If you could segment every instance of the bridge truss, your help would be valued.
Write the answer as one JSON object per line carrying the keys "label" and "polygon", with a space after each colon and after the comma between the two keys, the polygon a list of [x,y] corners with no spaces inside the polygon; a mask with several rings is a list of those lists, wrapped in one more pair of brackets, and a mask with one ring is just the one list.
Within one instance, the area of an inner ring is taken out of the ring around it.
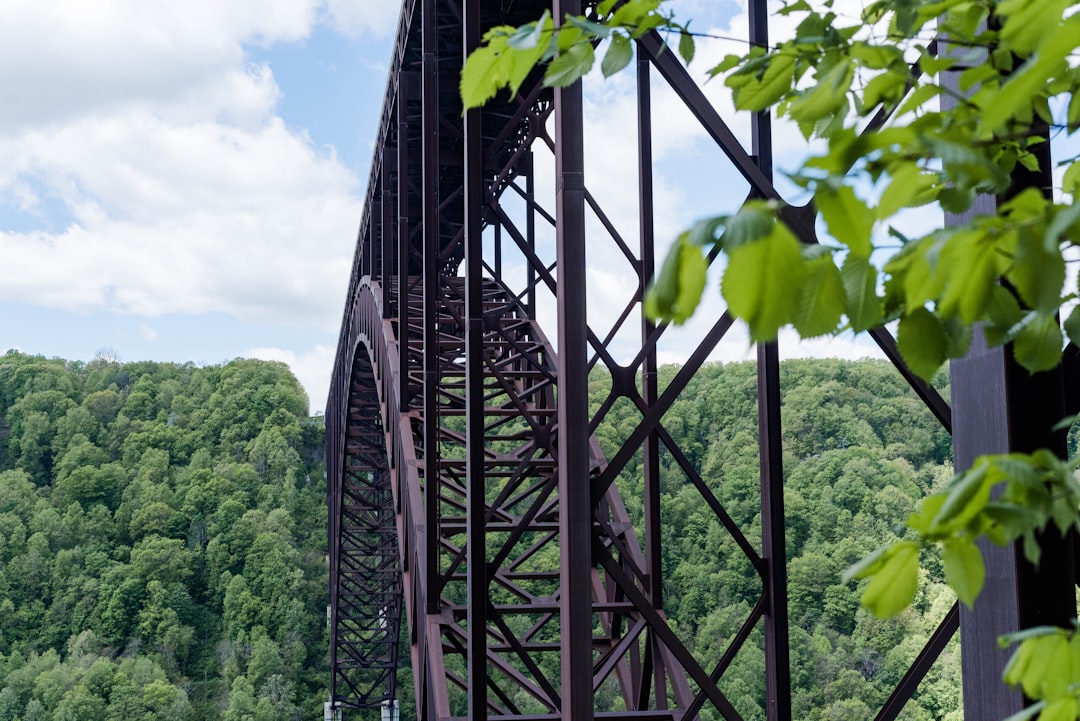
{"label": "bridge truss", "polygon": [[[661,388],[657,375],[659,350],[670,327],[650,323],[641,313],[642,296],[655,268],[657,212],[653,151],[656,89],[683,105],[743,180],[716,196],[780,198],[772,182],[772,141],[768,116],[752,117],[752,147],[746,149],[661,37],[652,32],[636,43],[636,144],[624,151],[623,171],[637,176],[636,238],[603,206],[584,175],[585,134],[582,84],[551,91],[531,77],[514,99],[504,96],[463,116],[457,89],[462,59],[489,27],[583,12],[581,0],[404,0],[327,406],[331,603],[331,705],[359,717],[396,696],[399,646],[408,645],[418,716],[431,721],[463,718],[548,720],[743,718],[721,689],[724,674],[755,633],[761,638],[769,721],[791,719],[778,347],[757,347],[761,507],[761,530],[740,528],[685,452],[665,429],[665,415],[733,325],[725,312],[700,334],[674,379]],[[1038,574],[1009,548],[990,553],[988,590],[974,611],[952,608],[876,718],[895,719],[939,654],[963,624],[966,718],[998,720],[1023,702],[998,682],[1003,659],[995,635],[1020,625],[1060,621],[1073,615],[1071,544],[1059,543]],[[690,484],[758,579],[761,593],[719,658],[702,660],[664,615],[662,482],[662,455],[681,483]],[[1060,371],[1031,379],[1002,350],[979,350],[952,368],[952,409],[936,390],[907,373],[885,328],[870,334],[942,424],[952,431],[959,464],[985,452],[1064,444],[1048,430],[1064,413],[1064,380]],[[588,313],[599,266],[625,280],[621,305],[605,315]],[[622,432],[610,459],[595,437],[614,407],[635,408],[635,426]],[[643,520],[632,523],[616,480],[631,464],[641,474]],[[805,242],[816,242],[812,208],[784,210],[783,218]],[[750,0],[750,38],[765,44],[768,30],[765,0]],[[623,711],[596,712],[596,698],[619,695]],[[600,378],[605,392],[599,406],[589,407],[589,386]]]}

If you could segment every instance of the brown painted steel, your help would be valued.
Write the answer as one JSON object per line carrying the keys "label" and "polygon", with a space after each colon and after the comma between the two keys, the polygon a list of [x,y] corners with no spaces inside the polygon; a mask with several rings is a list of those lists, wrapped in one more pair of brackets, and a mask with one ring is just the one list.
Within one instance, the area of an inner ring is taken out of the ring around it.
{"label": "brown painted steel", "polygon": [[[734,522],[697,465],[666,428],[667,414],[734,323],[725,312],[695,341],[683,366],[662,388],[658,378],[658,353],[670,328],[644,319],[640,305],[656,264],[652,89],[663,82],[750,185],[751,197],[779,198],[771,180],[770,127],[765,115],[752,122],[753,147],[744,150],[684,67],[655,32],[640,39],[636,64],[637,116],[638,240],[626,242],[617,217],[589,189],[584,164],[586,111],[580,84],[552,92],[530,76],[514,99],[504,94],[463,117],[456,84],[464,56],[486,29],[584,9],[578,0],[406,0],[402,9],[327,406],[328,492],[331,595],[330,700],[341,709],[372,709],[394,696],[400,610],[403,606],[418,716],[427,721],[498,719],[581,721],[606,718],[696,721],[705,709],[730,721],[742,718],[722,690],[724,675],[755,633],[763,631],[768,719],[791,719],[778,348],[761,346],[758,382],[762,542]],[[664,614],[662,486],[669,472],[692,490],[759,580],[760,593],[719,657],[703,661]],[[633,288],[605,326],[590,317],[588,264],[603,243],[610,249],[612,270],[622,264]],[[956,630],[956,610],[950,612],[877,717],[894,719]],[[641,457],[641,528],[635,527],[620,494],[633,458]],[[638,413],[606,458],[597,439],[618,406]],[[954,416],[939,393],[899,368],[946,428]],[[815,242],[813,209],[805,207],[780,214],[804,242]],[[954,399],[985,391],[982,375],[961,373],[953,386]],[[764,0],[751,0],[754,39],[767,41]],[[596,712],[598,695],[619,694],[626,711]],[[890,334],[882,328],[871,333],[891,361],[900,361]],[[629,359],[614,346],[626,328],[641,344]],[[589,408],[591,379],[605,388],[596,407]],[[554,188],[539,170],[545,155],[554,166]],[[966,681],[975,678],[970,654],[964,655]],[[554,329],[539,322],[554,309]]]}

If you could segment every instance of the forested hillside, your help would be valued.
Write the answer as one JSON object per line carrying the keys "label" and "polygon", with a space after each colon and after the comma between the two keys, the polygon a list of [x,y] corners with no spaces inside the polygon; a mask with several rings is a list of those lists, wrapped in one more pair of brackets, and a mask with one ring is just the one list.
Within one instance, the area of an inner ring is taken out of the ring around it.
{"label": "forested hillside", "polygon": [[[938,488],[952,475],[950,438],[889,363],[872,361],[802,360],[783,362],[781,370],[793,685],[793,717],[802,721],[865,721],[872,718],[954,600],[938,573],[923,585],[916,605],[893,622],[875,619],[859,608],[860,584],[841,582],[842,571],[889,539],[928,490]],[[706,668],[713,668],[757,600],[761,586],[754,570],[667,451],[661,450],[665,610]],[[760,497],[756,369],[753,363],[711,364],[698,372],[663,420],[673,439],[754,546],[760,544]],[[921,691],[900,716],[908,721],[960,720],[959,653],[954,643],[924,681]],[[765,679],[761,632],[755,630],[721,686],[746,719],[764,719]],[[596,432],[608,458],[641,419],[640,413],[621,401]],[[618,478],[628,510],[640,529],[643,491],[640,454]],[[606,397],[611,380],[595,374],[591,389],[594,409]],[[665,366],[660,372],[661,391],[679,369]],[[620,708],[621,700],[612,698],[612,708]]]}
{"label": "forested hillside", "polygon": [[212,368],[158,363],[117,363],[101,357],[87,364],[9,353],[0,357],[0,721],[170,721],[319,718],[326,695],[326,525],[322,419],[308,419],[308,398],[284,364],[243,359]]}
{"label": "forested hillside", "polygon": [[[0,721],[127,721],[219,719],[230,721],[318,718],[326,695],[326,515],[322,419],[308,419],[307,397],[284,365],[244,360],[217,367],[97,360],[83,364],[10,353],[0,357]],[[937,578],[927,578],[916,606],[894,621],[878,621],[858,608],[859,586],[840,579],[845,568],[888,539],[921,497],[951,476],[950,439],[888,363],[790,360],[782,366],[794,717],[807,721],[865,721],[878,708],[954,599]],[[716,663],[761,592],[757,575],[666,450],[662,452],[666,612],[708,668]],[[674,440],[755,546],[760,533],[755,370],[752,363],[705,366],[663,421]],[[953,645],[901,717],[911,721],[959,719],[958,650]],[[764,679],[760,632],[756,630],[726,676],[723,688],[747,719],[763,719]],[[596,432],[609,457],[640,420],[640,413],[620,401]],[[643,489],[638,456],[618,479],[628,510],[640,528]],[[591,392],[594,409],[606,398],[611,379],[594,373]],[[622,705],[615,688],[603,688],[600,702],[614,711]],[[409,713],[411,676],[402,673],[403,711]],[[669,383],[678,368],[664,367],[659,382]]]}

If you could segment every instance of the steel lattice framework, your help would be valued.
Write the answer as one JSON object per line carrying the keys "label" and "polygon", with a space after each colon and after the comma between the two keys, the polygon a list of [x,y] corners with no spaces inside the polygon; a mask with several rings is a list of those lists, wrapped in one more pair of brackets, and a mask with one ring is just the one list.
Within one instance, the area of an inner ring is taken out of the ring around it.
{"label": "steel lattice framework", "polygon": [[[403,609],[419,714],[422,719],[697,719],[705,707],[731,721],[742,718],[721,690],[721,678],[756,629],[763,633],[768,719],[791,719],[778,348],[770,343],[757,348],[761,503],[760,540],[741,529],[664,426],[664,416],[733,323],[725,312],[700,338],[672,382],[659,388],[657,348],[668,327],[652,325],[641,313],[642,294],[654,270],[653,87],[659,80],[685,106],[750,187],[750,197],[774,198],[769,117],[752,118],[752,148],[746,150],[661,38],[653,32],[637,42],[637,143],[626,169],[638,175],[638,238],[626,239],[589,189],[584,176],[583,102],[581,84],[552,91],[532,77],[513,100],[502,95],[483,109],[462,114],[457,81],[463,58],[489,27],[584,11],[581,0],[406,0],[402,10],[345,310],[327,412],[331,598],[331,700],[338,709],[371,709],[394,697]],[[758,600],[718,660],[702,662],[664,615],[660,454],[671,459],[761,580]],[[1074,615],[1071,541],[1054,544],[1039,574],[1009,548],[990,553],[988,590],[974,611],[951,609],[876,718],[894,719],[951,637],[963,625],[966,718],[998,719],[1023,702],[998,681],[1003,660],[995,635],[1018,625],[1062,621]],[[1063,373],[1029,377],[1004,350],[981,348],[953,367],[952,405],[905,370],[889,332],[880,328],[871,335],[945,427],[953,432],[958,465],[984,452],[1065,444],[1050,428],[1066,412]],[[610,263],[622,267],[632,287],[614,321],[601,328],[584,312],[590,295],[585,243],[599,232],[614,250]],[[638,418],[610,459],[604,457],[594,433],[617,404],[632,404]],[[643,526],[631,523],[614,479],[637,457],[643,474]],[[545,207],[538,190],[535,152],[549,153],[554,162],[554,207]],[[812,208],[790,208],[781,215],[804,242],[816,242]],[[751,41],[768,42],[765,0],[750,0]],[[596,695],[607,686],[621,695],[626,711],[594,713]],[[610,385],[599,407],[589,407],[590,372],[604,369]],[[630,332],[639,340],[633,359],[618,362],[612,344]],[[554,342],[543,332],[544,297],[552,299]]]}

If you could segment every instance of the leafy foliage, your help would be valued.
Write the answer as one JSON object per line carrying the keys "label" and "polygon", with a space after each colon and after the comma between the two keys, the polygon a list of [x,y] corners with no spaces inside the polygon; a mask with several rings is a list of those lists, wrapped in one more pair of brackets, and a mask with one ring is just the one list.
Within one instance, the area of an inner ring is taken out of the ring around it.
{"label": "leafy foliage", "polygon": [[[781,13],[804,16],[793,37],[772,48],[752,48],[746,56],[730,56],[708,72],[724,76],[739,110],[771,110],[795,123],[806,137],[826,140],[827,152],[809,158],[793,179],[810,190],[832,237],[813,252],[794,253],[793,237],[783,224],[760,219],[779,207],[750,202],[738,214],[740,233],[731,233],[732,218],[718,217],[702,222],[707,231],[684,233],[670,255],[675,267],[660,273],[647,306],[659,318],[681,322],[689,316],[686,301],[694,297],[701,277],[700,255],[688,252],[685,243],[722,247],[731,257],[721,289],[732,313],[748,323],[753,338],[768,339],[789,323],[806,336],[897,321],[913,336],[933,338],[931,344],[906,343],[904,358],[922,377],[930,377],[945,360],[966,353],[970,325],[981,321],[994,343],[1016,342],[1021,362],[1034,373],[1059,362],[1061,333],[1053,317],[1076,293],[1066,289],[1062,249],[1080,240],[1080,209],[1031,188],[1002,203],[996,212],[907,239],[883,266],[884,286],[866,283],[876,233],[890,229],[899,210],[935,203],[954,215],[969,211],[979,193],[1006,194],[1014,170],[1039,168],[1038,150],[1050,127],[1074,129],[1080,121],[1080,102],[1070,101],[1064,118],[1056,118],[1050,109],[1075,96],[1080,70],[1067,60],[1080,44],[1080,15],[1067,13],[1072,1],[1037,2],[1033,0],[912,2],[879,0],[866,7],[862,21],[846,25],[827,3],[819,12],[803,0],[787,4]],[[664,13],[661,0],[598,4],[594,18],[567,16],[556,29],[549,18],[521,28],[496,28],[462,71],[463,99],[467,108],[481,104],[506,85],[514,92],[534,65],[547,61],[544,82],[563,86],[590,71],[595,43],[607,43],[603,72],[615,73],[629,62],[630,40],[656,28],[679,33],[678,50],[687,61],[694,56],[693,34]],[[810,305],[780,298],[781,292],[760,286],[766,270],[781,275],[789,296],[813,299]],[[887,123],[856,130],[859,123],[882,111],[891,117]],[[493,53],[517,74],[490,70],[487,58]],[[1069,190],[1080,174],[1076,159],[1068,159]],[[837,271],[850,280],[843,295],[837,292]],[[1012,301],[1003,298],[1001,279],[1017,292]],[[833,270],[825,270],[821,258],[832,258]],[[932,31],[949,42],[927,41]],[[1076,335],[1080,319],[1065,324]],[[938,110],[931,101],[947,99]]]}
{"label": "leafy foliage", "polygon": [[325,696],[325,522],[321,422],[307,417],[308,400],[296,380],[282,364],[240,360],[218,367],[145,363],[124,364],[104,359],[82,364],[9,353],[0,357],[0,719],[88,719],[160,721],[231,718],[288,719],[317,716]]}

